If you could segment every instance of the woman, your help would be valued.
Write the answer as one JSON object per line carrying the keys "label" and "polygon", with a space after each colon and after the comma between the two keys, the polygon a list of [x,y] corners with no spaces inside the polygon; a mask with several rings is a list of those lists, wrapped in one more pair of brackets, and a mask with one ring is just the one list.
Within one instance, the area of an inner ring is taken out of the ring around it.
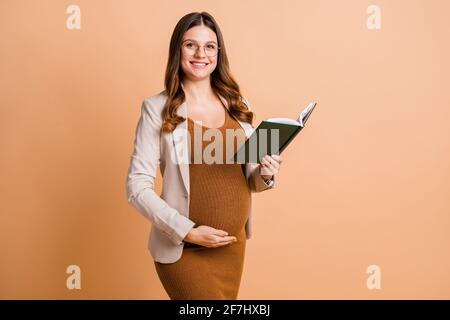
{"label": "woman", "polygon": [[[187,14],[177,23],[171,39],[168,62],[165,78],[165,90],[143,101],[141,115],[136,131],[135,146],[130,165],[127,180],[128,201],[152,222],[149,246],[158,276],[171,299],[237,299],[243,269],[246,240],[251,237],[251,192],[259,192],[273,188],[282,158],[276,155],[266,155],[261,164],[249,164],[229,163],[227,161],[254,129],[252,125],[253,115],[247,100],[240,93],[239,87],[231,75],[222,34],[213,17],[205,12]],[[154,181],[158,164],[164,177],[161,197],[154,192]],[[214,136],[214,144],[222,146],[211,151],[207,136]],[[227,135],[230,130],[235,133],[240,132],[245,138],[241,140],[239,134]],[[232,146],[231,153],[224,152],[228,147],[223,146]]]}

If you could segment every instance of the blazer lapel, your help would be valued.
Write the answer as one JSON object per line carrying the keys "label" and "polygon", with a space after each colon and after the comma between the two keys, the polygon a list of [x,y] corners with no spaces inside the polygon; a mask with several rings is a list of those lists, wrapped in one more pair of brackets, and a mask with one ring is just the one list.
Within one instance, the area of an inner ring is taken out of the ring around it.
{"label": "blazer lapel", "polygon": [[176,164],[178,165],[183,182],[187,193],[189,194],[190,191],[189,178],[188,140],[188,136],[187,119],[187,105],[184,101],[181,106],[178,108],[177,113],[180,116],[184,117],[186,120],[178,124],[176,128],[172,132],[172,136],[175,150],[176,158]]}

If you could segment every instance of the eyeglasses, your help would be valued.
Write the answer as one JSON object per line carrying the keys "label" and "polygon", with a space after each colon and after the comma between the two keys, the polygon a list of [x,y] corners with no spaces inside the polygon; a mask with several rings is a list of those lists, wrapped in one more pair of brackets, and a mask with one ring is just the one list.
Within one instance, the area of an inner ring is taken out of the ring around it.
{"label": "eyeglasses", "polygon": [[[193,55],[196,53],[200,46],[196,41],[190,40],[185,40],[182,44],[182,49],[185,53],[189,55]],[[220,48],[218,45],[213,42],[209,42],[211,43],[208,43],[204,46],[202,46],[206,55],[209,57],[213,57],[217,55]]]}

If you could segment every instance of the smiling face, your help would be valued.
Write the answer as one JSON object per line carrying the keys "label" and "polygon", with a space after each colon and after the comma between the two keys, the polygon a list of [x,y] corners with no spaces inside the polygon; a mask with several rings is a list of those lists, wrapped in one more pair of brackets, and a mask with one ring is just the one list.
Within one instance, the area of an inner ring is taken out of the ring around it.
{"label": "smiling face", "polygon": [[[205,54],[205,46],[208,51],[214,44],[218,48],[218,42],[217,37],[214,31],[207,27],[202,25],[199,25],[191,28],[185,33],[182,40],[181,59],[181,67],[186,77],[192,80],[198,81],[209,77],[216,67],[217,65],[217,59],[218,55],[214,56],[209,56]],[[199,44],[200,48],[191,54],[188,51],[195,47],[195,44]]]}

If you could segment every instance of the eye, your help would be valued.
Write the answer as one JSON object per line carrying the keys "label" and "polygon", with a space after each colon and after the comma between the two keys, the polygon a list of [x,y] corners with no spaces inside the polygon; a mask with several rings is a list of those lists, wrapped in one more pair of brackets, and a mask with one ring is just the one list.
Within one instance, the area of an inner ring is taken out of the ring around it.
{"label": "eye", "polygon": [[214,49],[217,47],[213,44],[209,44],[208,47],[210,49]]}

